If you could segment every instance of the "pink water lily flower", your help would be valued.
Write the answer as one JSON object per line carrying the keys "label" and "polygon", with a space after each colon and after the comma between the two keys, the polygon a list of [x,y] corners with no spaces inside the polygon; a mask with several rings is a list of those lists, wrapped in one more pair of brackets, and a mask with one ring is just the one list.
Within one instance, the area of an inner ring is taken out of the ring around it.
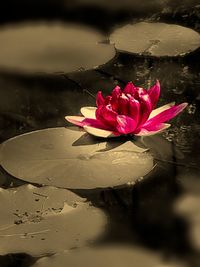
{"label": "pink water lily flower", "polygon": [[101,137],[110,137],[130,134],[140,136],[152,135],[160,132],[171,126],[165,122],[171,119],[181,112],[188,104],[184,103],[177,105],[173,102],[155,109],[160,95],[160,84],[158,80],[149,90],[139,87],[134,86],[132,82],[128,83],[123,90],[118,86],[115,87],[110,95],[103,97],[101,90],[97,93],[96,102],[97,107],[84,107],[80,109],[83,116],[65,116],[66,120],[76,125],[84,128],[90,134]]}

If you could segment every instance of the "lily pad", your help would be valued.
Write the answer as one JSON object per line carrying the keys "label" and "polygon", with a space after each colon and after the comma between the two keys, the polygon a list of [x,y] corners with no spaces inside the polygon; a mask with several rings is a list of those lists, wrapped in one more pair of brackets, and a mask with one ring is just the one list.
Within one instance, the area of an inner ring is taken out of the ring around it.
{"label": "lily pad", "polygon": [[104,64],[110,60],[115,56],[115,50],[113,46],[105,42],[106,37],[95,30],[88,27],[84,27],[80,25],[59,23],[28,23],[14,24],[1,27],[0,32],[0,69],[28,72],[70,72],[80,70],[89,69]]}
{"label": "lily pad", "polygon": [[141,22],[134,24],[129,24],[117,29],[111,34],[110,39],[115,45],[116,48],[121,51],[131,53],[158,57],[163,56],[177,56],[184,55],[193,51],[200,47],[200,35],[192,29],[184,27],[178,25],[162,23],[153,23]]}
{"label": "lily pad", "polygon": [[183,194],[182,194],[177,198],[175,203],[174,204],[174,209],[177,214],[182,217],[186,220],[189,226],[188,228],[189,236],[191,242],[194,248],[195,247],[199,252],[200,246],[200,238],[199,240],[200,232],[200,178],[199,180],[200,174],[200,170],[195,168],[191,169],[192,168],[179,168],[177,179],[178,182],[181,186],[183,190]]}
{"label": "lily pad", "polygon": [[154,158],[154,159],[159,160],[165,162],[173,162],[175,159],[177,164],[177,162],[181,163],[184,158],[184,154],[181,151],[174,143],[167,140],[161,135],[154,135],[152,136],[147,136],[143,138],[141,142],[142,142],[144,146],[149,148]]}
{"label": "lily pad", "polygon": [[175,207],[174,208],[177,214],[184,218],[187,222],[189,226],[189,234],[190,240],[194,248],[195,247],[198,251],[200,248],[200,242],[199,238],[200,232],[200,198],[199,194],[184,193],[181,197],[179,197],[175,203]]}
{"label": "lily pad", "polygon": [[153,159],[150,153],[144,149],[137,146],[131,141],[126,141],[120,139],[108,140],[96,139],[83,131],[73,128],[52,128],[33,132],[12,138],[2,144],[0,148],[0,164],[8,173],[15,177],[29,182],[48,185],[53,185],[58,187],[74,189],[84,189],[105,188],[123,185],[131,181],[134,181],[150,172],[153,167]]}
{"label": "lily pad", "polygon": [[103,266],[108,267],[112,266],[119,267],[130,267],[134,266],[141,267],[179,267],[185,264],[181,265],[174,263],[167,263],[164,261],[162,261],[160,255],[157,254],[144,249],[139,248],[134,246],[108,246],[103,247],[91,248],[86,248],[68,251],[64,253],[55,255],[51,257],[46,257],[39,260],[32,267],[57,267],[74,266],[78,267],[83,266],[94,267],[92,266],[101,267]]}
{"label": "lily pad", "polygon": [[0,254],[14,253],[18,253],[22,252],[37,256],[40,256],[46,254],[60,252],[75,247],[79,247],[83,245],[88,241],[95,239],[102,233],[105,223],[105,216],[102,211],[89,205],[84,199],[79,197],[75,194],[65,189],[60,189],[52,187],[46,187],[38,188],[31,185],[27,185],[8,190],[0,189],[0,211],[1,215],[0,228]]}

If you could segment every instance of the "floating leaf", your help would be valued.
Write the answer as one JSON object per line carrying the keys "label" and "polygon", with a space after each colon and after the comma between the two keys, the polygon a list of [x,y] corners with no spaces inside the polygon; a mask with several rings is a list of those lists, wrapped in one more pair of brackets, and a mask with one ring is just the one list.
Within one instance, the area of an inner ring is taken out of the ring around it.
{"label": "floating leaf", "polygon": [[111,42],[115,43],[115,46],[118,50],[130,53],[145,55],[154,56],[158,57],[161,56],[175,56],[184,55],[197,49],[200,45],[200,36],[198,33],[191,29],[177,25],[172,24],[160,23],[154,23],[140,22],[133,25],[129,24],[117,29],[111,34],[110,38]]}
{"label": "floating leaf", "polygon": [[183,153],[180,151],[174,143],[167,140],[162,136],[160,135],[156,135],[154,136],[148,136],[142,139],[142,142],[144,146],[149,148],[151,152],[155,159],[166,162],[172,162],[175,160],[177,161],[174,163],[180,162],[184,157]]}
{"label": "floating leaf", "polygon": [[186,193],[177,199],[177,200],[175,204],[175,210],[177,214],[186,219],[189,225],[189,231],[190,240],[193,246],[194,247],[199,250],[200,248],[200,242],[199,238],[200,232],[200,197],[198,193],[198,195],[196,194]]}
{"label": "floating leaf", "polygon": [[76,131],[71,128],[52,128],[33,132],[12,138],[1,145],[0,152],[0,162],[3,168],[11,175],[29,182],[48,185],[53,185],[59,187],[75,189],[88,189],[112,187],[126,184],[131,181],[135,181],[139,178],[147,174],[153,167],[153,159],[150,153],[146,152],[145,149],[139,147],[130,141],[124,143],[124,140],[116,139],[107,141],[96,139],[75,127]]}
{"label": "floating leaf", "polygon": [[177,175],[177,180],[184,190],[183,189],[183,194],[180,195],[176,200],[174,207],[175,212],[182,217],[187,221],[189,226],[188,229],[190,240],[194,248],[195,247],[198,251],[200,248],[200,238],[199,240],[200,232],[200,182],[199,178],[200,176],[200,172],[198,169],[194,168],[184,168],[180,169],[179,167],[179,171]]}
{"label": "floating leaf", "polygon": [[185,265],[181,265],[174,263],[169,263],[162,261],[160,255],[157,254],[144,249],[139,248],[134,246],[124,246],[126,247],[118,246],[104,246],[106,247],[94,248],[86,248],[68,251],[64,253],[52,256],[53,257],[43,258],[37,261],[32,267],[57,267],[74,266],[78,267],[82,266],[93,267],[93,266],[97,267],[101,267],[103,266],[108,267],[112,266],[119,267],[130,267],[134,266],[143,267],[180,267]]}
{"label": "floating leaf", "polygon": [[89,205],[84,199],[79,197],[75,194],[65,189],[60,189],[52,187],[44,187],[38,188],[31,185],[27,185],[16,188],[7,190],[0,189],[0,211],[1,215],[0,228],[0,254],[15,253],[22,252],[38,256],[45,254],[60,252],[71,248],[81,246],[90,240],[97,238],[102,231],[105,224],[105,216],[102,211]]}
{"label": "floating leaf", "polygon": [[74,24],[54,23],[33,23],[29,24],[14,24],[5,26],[0,29],[0,67],[4,69],[31,72],[36,72],[40,71],[49,72],[70,72],[82,69],[89,69],[104,64],[108,61],[113,58],[115,54],[115,50],[113,46],[103,41],[107,38],[93,29]]}

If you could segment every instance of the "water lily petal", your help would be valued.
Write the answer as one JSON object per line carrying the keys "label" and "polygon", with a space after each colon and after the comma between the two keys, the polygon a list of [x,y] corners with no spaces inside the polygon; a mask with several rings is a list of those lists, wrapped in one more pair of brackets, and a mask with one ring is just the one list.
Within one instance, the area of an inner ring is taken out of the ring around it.
{"label": "water lily petal", "polygon": [[145,123],[149,117],[150,114],[152,110],[152,107],[151,100],[148,94],[147,93],[145,94],[140,96],[140,101],[139,99],[140,105],[140,117],[138,127]]}
{"label": "water lily petal", "polygon": [[105,100],[103,96],[101,91],[98,91],[96,98],[96,103],[97,107],[105,104],[104,103]]}
{"label": "water lily petal", "polygon": [[102,122],[96,119],[85,118],[83,121],[83,127],[85,126],[89,126],[102,129],[109,130],[110,130],[110,127],[106,125]]}
{"label": "water lily petal", "polygon": [[150,132],[154,131],[158,131],[162,129],[162,128],[166,126],[167,127],[168,127],[171,125],[169,124],[160,123],[155,125],[149,124],[151,125],[142,126],[141,129],[144,129]]}
{"label": "water lily petal", "polygon": [[83,127],[83,122],[85,119],[85,117],[79,116],[65,116],[65,119],[69,122],[78,126]]}
{"label": "water lily petal", "polygon": [[149,92],[145,89],[141,87],[136,87],[136,91],[134,97],[139,100],[141,96],[147,95],[148,93]]}
{"label": "water lily petal", "polygon": [[157,80],[155,85],[151,87],[148,91],[149,96],[150,96],[152,107],[153,108],[155,107],[158,101],[160,94],[160,84],[158,80]]}
{"label": "water lily petal", "polygon": [[118,101],[118,113],[121,114],[125,115],[129,115],[129,98],[123,93],[119,96]]}
{"label": "water lily petal", "polygon": [[170,102],[172,103],[169,103],[153,110],[152,111],[150,114],[149,119],[152,118],[160,113],[165,110],[166,110],[175,105],[175,102]]}
{"label": "water lily petal", "polygon": [[90,134],[98,137],[108,138],[109,137],[113,137],[115,136],[112,131],[110,131],[106,130],[93,127],[89,126],[84,126],[84,130]]}
{"label": "water lily petal", "polygon": [[136,126],[137,125],[135,120],[127,116],[122,115],[118,115],[117,118],[118,126],[117,124],[117,129],[119,133],[123,134],[127,134],[131,133],[135,130]]}
{"label": "water lily petal", "polygon": [[107,125],[116,126],[116,120],[117,114],[114,110],[113,112],[111,105],[106,105],[108,106],[102,106],[97,108],[96,112],[96,116],[97,120],[98,120]]}
{"label": "water lily petal", "polygon": [[110,96],[106,96],[105,99],[104,105],[108,105],[112,103],[111,102],[112,97],[109,95]]}
{"label": "water lily petal", "polygon": [[96,114],[95,116],[96,110],[98,108],[94,107],[88,107],[90,106],[86,107],[82,107],[81,109],[81,112],[84,117],[89,118],[96,119]]}
{"label": "water lily petal", "polygon": [[139,101],[134,99],[135,98],[130,98],[129,103],[129,116],[135,120],[136,122],[137,125],[140,117],[140,105]]}
{"label": "water lily petal", "polygon": [[135,92],[136,92],[136,88],[132,82],[128,82],[128,83],[125,87],[123,91],[124,94],[129,94],[133,96],[134,96]]}
{"label": "water lily petal", "polygon": [[109,130],[109,127],[104,124],[100,121],[96,119],[82,117],[80,116],[66,116],[65,119],[71,123],[72,123],[80,127],[89,126],[95,127],[97,128]]}
{"label": "water lily petal", "polygon": [[154,135],[158,133],[160,133],[164,130],[170,127],[171,126],[170,124],[160,123],[161,124],[157,124],[154,128],[152,126],[151,130],[149,127],[149,129],[141,128],[141,130],[136,134],[134,135],[139,136],[147,136]]}
{"label": "water lily petal", "polygon": [[113,89],[112,94],[113,95],[108,97],[110,97],[110,102],[109,102],[111,105],[113,110],[117,112],[118,110],[118,101],[119,97],[122,93],[122,91],[120,87],[118,86],[117,86]]}
{"label": "water lily petal", "polygon": [[146,122],[146,125],[150,125],[151,124],[156,125],[156,124],[165,122],[171,119],[177,115],[178,114],[185,109],[188,104],[189,103],[184,103],[174,106],[170,107],[167,109],[163,111],[157,115],[150,119]]}
{"label": "water lily petal", "polygon": [[112,93],[112,97],[116,98],[120,97],[118,96],[121,95],[122,91],[120,87],[118,86],[117,86],[113,89]]}

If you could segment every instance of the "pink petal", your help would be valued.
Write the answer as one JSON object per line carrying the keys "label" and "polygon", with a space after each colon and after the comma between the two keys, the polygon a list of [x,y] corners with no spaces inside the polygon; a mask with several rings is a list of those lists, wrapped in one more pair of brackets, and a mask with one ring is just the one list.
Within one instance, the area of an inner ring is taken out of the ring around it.
{"label": "pink petal", "polygon": [[112,97],[109,95],[110,96],[106,96],[105,99],[104,105],[107,105],[111,104]]}
{"label": "pink petal", "polygon": [[83,127],[83,122],[85,118],[86,117],[78,116],[65,116],[65,119],[69,122],[78,126]]}
{"label": "pink petal", "polygon": [[[163,128],[164,124],[165,123],[158,123],[160,124],[153,125],[153,124],[140,127],[142,128],[140,129],[144,129],[150,132],[155,131],[155,132],[161,130]],[[171,124],[165,124],[166,128],[167,126],[168,125],[169,125],[168,128],[170,125]]]}
{"label": "pink petal", "polygon": [[160,94],[160,84],[158,80],[157,80],[156,84],[149,89],[148,93],[151,100],[152,107],[153,109],[156,105],[158,101]]}
{"label": "pink petal", "polygon": [[133,84],[132,82],[129,82],[125,87],[123,91],[123,93],[132,95],[133,97],[136,91],[136,88]]}
{"label": "pink petal", "polygon": [[97,128],[109,130],[110,128],[104,124],[100,121],[95,119],[82,117],[80,116],[66,116],[65,119],[71,123],[76,125],[80,127],[89,126],[95,127]]}
{"label": "pink petal", "polygon": [[84,130],[90,134],[98,137],[108,138],[109,137],[114,137],[117,135],[114,135],[112,131],[105,130],[96,128],[94,127],[88,126],[84,126]]}
{"label": "pink petal", "polygon": [[83,123],[83,127],[86,126],[91,126],[97,128],[108,130],[110,130],[111,127],[110,127],[106,125],[102,122],[96,119],[85,118],[82,123]]}
{"label": "pink petal", "polygon": [[97,119],[96,118],[96,114],[95,116],[96,110],[98,108],[94,107],[82,107],[81,110],[82,115],[87,118]]}
{"label": "pink petal", "polygon": [[116,86],[112,92],[112,95],[110,101],[111,106],[112,104],[112,108],[114,111],[118,111],[118,101],[119,97],[122,93],[122,91],[120,87],[118,86]]}
{"label": "pink petal", "polygon": [[114,126],[116,125],[116,120],[117,114],[114,110],[113,112],[111,105],[108,105],[106,106],[97,107],[99,108],[96,110],[96,117],[98,120],[103,122],[104,124]]}
{"label": "pink petal", "polygon": [[149,117],[150,114],[152,110],[152,107],[150,98],[148,94],[143,94],[145,95],[141,95],[140,98],[139,103],[140,101],[140,117],[138,127],[146,122]]}
{"label": "pink petal", "polygon": [[117,118],[118,126],[117,124],[117,129],[119,133],[123,134],[127,134],[131,133],[135,130],[136,126],[136,124],[135,120],[127,116],[122,115],[118,115]]}
{"label": "pink petal", "polygon": [[129,113],[129,98],[123,93],[122,93],[119,98],[118,101],[118,113],[124,115],[128,115]]}
{"label": "pink petal", "polygon": [[165,122],[171,119],[177,115],[182,111],[184,110],[182,109],[185,109],[188,104],[189,103],[184,103],[174,106],[170,107],[147,121],[146,124],[147,125],[153,124],[154,125]]}
{"label": "pink petal", "polygon": [[119,96],[122,92],[121,88],[118,86],[117,86],[113,89],[112,93],[112,97],[116,98],[120,97]]}
{"label": "pink petal", "polygon": [[96,98],[96,103],[97,107],[103,105],[104,105],[104,103],[105,101],[101,91],[98,91]]}
{"label": "pink petal", "polygon": [[153,135],[159,133],[160,133],[171,126],[172,125],[168,124],[161,123],[159,124],[158,124],[155,126],[148,129],[146,128],[141,128],[141,130],[136,134],[134,135],[139,136],[148,136]]}
{"label": "pink petal", "polygon": [[152,118],[160,113],[165,110],[166,110],[175,105],[175,102],[170,102],[172,103],[169,103],[158,108],[153,110],[152,111],[150,114],[149,119]]}
{"label": "pink petal", "polygon": [[145,89],[141,87],[136,87],[135,97],[136,99],[140,99],[140,97],[145,95],[148,94],[148,91]]}
{"label": "pink petal", "polygon": [[129,103],[129,116],[135,120],[138,125],[138,123],[140,115],[140,105],[139,101],[134,99],[135,98],[130,98]]}

